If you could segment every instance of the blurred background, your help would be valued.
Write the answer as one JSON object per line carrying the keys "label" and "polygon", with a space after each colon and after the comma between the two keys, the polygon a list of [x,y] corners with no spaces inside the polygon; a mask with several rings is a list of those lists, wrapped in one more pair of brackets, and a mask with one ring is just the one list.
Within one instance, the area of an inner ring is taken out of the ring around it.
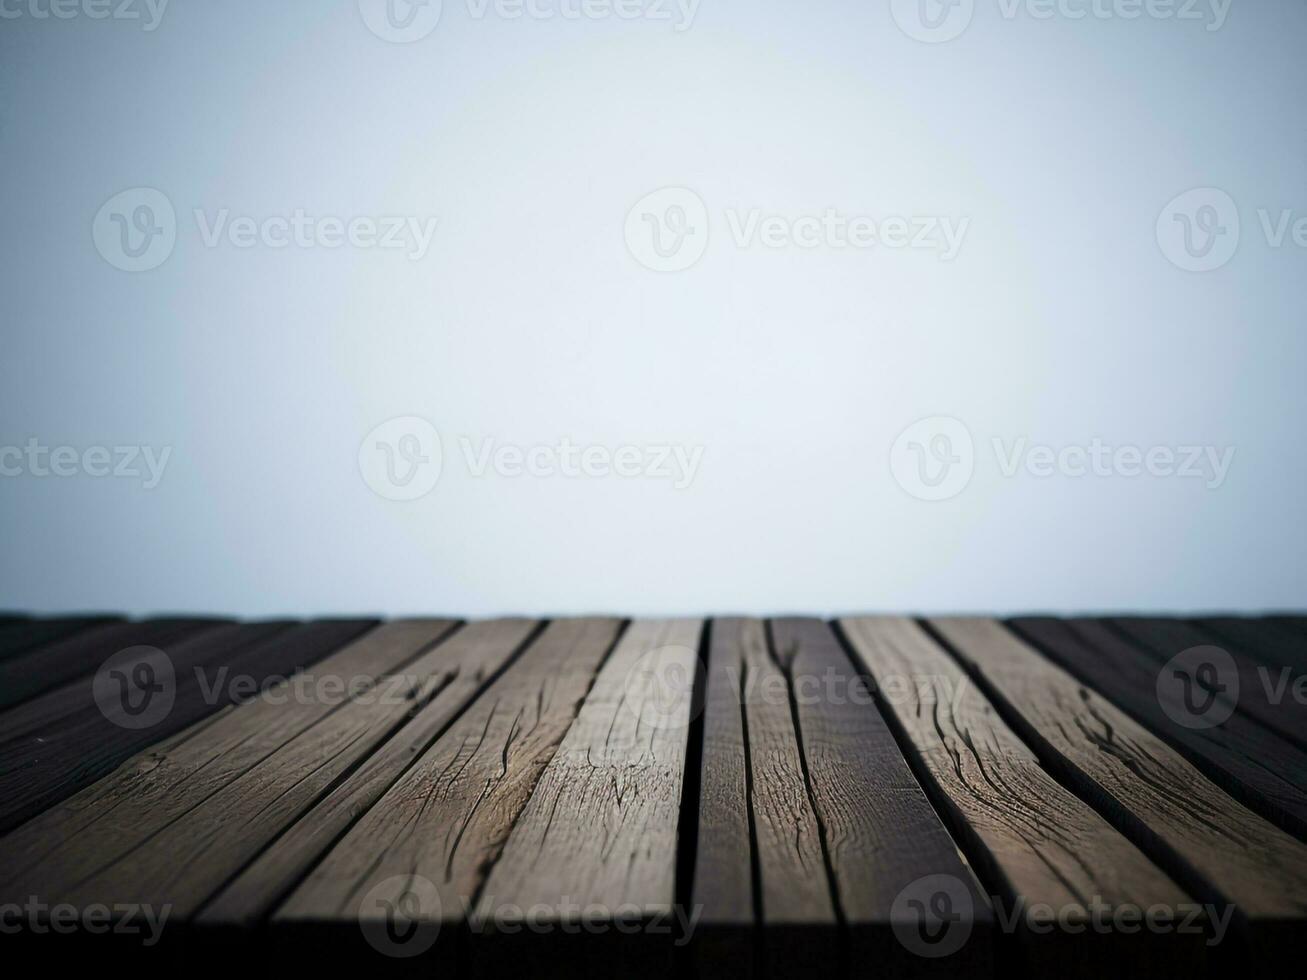
{"label": "blurred background", "polygon": [[193,0],[0,0],[0,323],[0,609],[234,613],[617,613],[1260,609],[1301,605],[1307,562],[1303,285],[1307,259],[1307,5],[1297,0],[813,0],[374,0],[198,3]]}

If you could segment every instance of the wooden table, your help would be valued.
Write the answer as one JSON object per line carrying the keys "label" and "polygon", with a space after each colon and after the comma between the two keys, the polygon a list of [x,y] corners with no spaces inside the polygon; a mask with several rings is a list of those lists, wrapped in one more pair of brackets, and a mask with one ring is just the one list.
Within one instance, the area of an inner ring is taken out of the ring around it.
{"label": "wooden table", "polygon": [[583,619],[233,621],[201,617],[134,621],[105,614],[58,620],[13,615],[0,622],[0,911],[6,943],[65,959],[119,957],[139,967],[345,966],[459,975],[939,976],[1180,975],[1277,968],[1307,936],[1307,623],[1303,617],[1094,618]]}

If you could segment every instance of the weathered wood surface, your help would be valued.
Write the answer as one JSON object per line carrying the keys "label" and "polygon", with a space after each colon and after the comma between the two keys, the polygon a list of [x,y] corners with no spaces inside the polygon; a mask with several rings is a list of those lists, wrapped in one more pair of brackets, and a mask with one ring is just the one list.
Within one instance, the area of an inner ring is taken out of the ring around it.
{"label": "weathered wood surface", "polygon": [[331,787],[388,740],[406,720],[452,686],[456,686],[454,709],[476,697],[486,674],[494,674],[512,655],[534,626],[528,621],[494,621],[465,628],[455,641],[437,645],[396,672],[384,674],[376,685],[351,697],[237,777],[206,786],[205,805],[183,814],[126,854],[72,885],[65,900],[80,906],[129,896],[128,901],[167,901],[177,920],[189,920],[203,903],[259,853],[261,849],[314,805]]}
{"label": "weathered wood surface", "polygon": [[1285,926],[1307,915],[1307,847],[1229,797],[1169,746],[1107,700],[1037,653],[1001,624],[986,618],[931,619],[931,625],[970,669],[987,696],[1003,710],[1005,719],[1060,781],[1069,784],[1165,870],[1199,899],[1234,905],[1238,922],[1252,939],[1255,955],[1283,954],[1293,932]]}
{"label": "weathered wood surface", "polygon": [[774,653],[786,676],[810,792],[819,822],[838,915],[847,932],[849,964],[878,961],[894,972],[906,975],[928,966],[895,939],[893,927],[903,901],[928,881],[949,881],[954,912],[966,926],[968,939],[956,952],[929,967],[985,970],[991,958],[991,911],[988,900],[913,773],[865,684],[829,626],[817,619],[777,619],[770,623]]}
{"label": "weathered wood surface", "polygon": [[1114,617],[1107,622],[1164,664],[1186,650],[1216,646],[1225,651],[1232,663],[1231,677],[1217,676],[1212,694],[1219,700],[1231,699],[1236,713],[1251,718],[1297,744],[1301,748],[1307,749],[1307,704],[1277,692],[1271,685],[1271,679],[1265,668],[1236,645],[1219,643],[1218,638],[1182,620],[1147,617]]}
{"label": "weathered wood surface", "polygon": [[[430,911],[448,922],[462,923],[545,767],[573,721],[600,664],[613,646],[621,624],[614,619],[582,619],[554,621],[510,668],[420,756],[327,855],[277,912],[278,920],[326,921],[359,916],[363,902],[398,901],[416,876],[432,883],[438,904]],[[225,906],[237,912],[241,898],[238,893]]]}
{"label": "weathered wood surface", "polygon": [[172,673],[167,693],[172,699],[165,715],[140,728],[119,725],[115,713],[97,704],[95,686],[82,679],[41,695],[0,715],[0,830],[9,828],[99,778],[135,752],[233,701],[231,688],[223,682],[223,672],[237,669],[244,655],[254,653],[248,664],[259,673],[252,678],[261,684],[266,670],[278,671],[276,637],[292,625],[284,622],[223,627],[199,634],[170,648]]}
{"label": "weathered wood surface", "polygon": [[745,699],[747,675],[744,664],[745,643],[762,650],[766,642],[764,623],[758,620],[727,618],[712,621],[705,673],[697,836],[691,890],[692,902],[701,909],[696,945],[701,973],[716,976],[750,976],[760,972],[754,955],[760,899],[755,898],[751,763],[746,745]]}
{"label": "weathered wood surface", "polygon": [[823,925],[833,931],[838,921],[834,894],[818,815],[809,786],[787,678],[772,653],[763,621],[753,620],[745,623],[739,634],[738,659],[748,736],[745,748],[750,772],[750,797],[760,888],[758,899],[761,922],[770,926]]}
{"label": "weathered wood surface", "polygon": [[1252,809],[1300,838],[1307,838],[1307,752],[1237,712],[1213,727],[1197,727],[1178,687],[1159,682],[1160,667],[1098,620],[1061,620],[1044,617],[1013,620],[1012,628],[1053,660],[1178,749],[1207,776]]}
{"label": "weathered wood surface", "polygon": [[[1292,618],[1150,621],[1148,642],[1103,621],[849,618],[834,626],[815,619],[623,620],[619,619],[269,623],[91,623],[0,659],[0,668],[66,653],[74,664],[33,682],[0,717],[0,813],[31,817],[0,838],[0,902],[170,906],[169,940],[178,960],[301,965],[305,956],[343,968],[400,965],[377,957],[408,925],[439,926],[433,947],[409,963],[420,973],[662,976],[690,966],[701,976],[930,975],[1209,973],[1235,961],[1261,971],[1295,948],[1307,919],[1307,845],[1300,840],[1307,751],[1256,712],[1235,711],[1208,728],[1177,723],[1178,696],[1159,681],[1169,647],[1202,635],[1252,666],[1294,670],[1304,636]],[[164,640],[176,683],[167,711],[135,730],[95,696],[104,658],[151,632]],[[1096,910],[1162,910],[1174,917],[1207,903],[1208,935],[1071,927]]]}
{"label": "weathered wood surface", "polygon": [[142,622],[126,622],[112,623],[76,631],[62,640],[23,651],[0,661],[0,708],[7,708],[77,678],[90,675],[112,654],[129,647],[150,646],[165,649],[203,631],[221,628],[229,622],[216,619],[156,619]]}
{"label": "weathered wood surface", "polygon": [[[32,819],[9,836],[0,859],[0,898],[41,892],[52,897],[70,894],[84,883],[109,870],[179,820],[349,702],[351,693],[358,695],[372,690],[383,676],[400,670],[448,633],[453,624],[446,620],[387,622],[307,670],[276,685],[252,702],[225,709],[130,759],[110,775]],[[223,814],[215,810],[211,819],[221,823]]]}
{"label": "weathered wood surface", "polygon": [[637,620],[632,622],[601,670],[575,721],[543,772],[489,876],[477,909],[483,920],[494,918],[496,901],[561,910],[565,899],[580,906],[595,905],[612,910],[632,905],[648,913],[669,913],[674,899],[680,796],[702,620]]}
{"label": "weathered wood surface", "polygon": [[[1016,735],[953,659],[914,621],[898,617],[846,618],[840,623],[856,656],[865,667],[912,760],[959,840],[965,841],[984,878],[1000,890],[998,898],[1007,915],[1018,915],[1036,905],[1046,905],[1076,923],[1090,924],[1096,903],[1113,909],[1184,908],[1195,900],[1089,806],[1050,776],[1031,749]],[[1114,944],[1100,954],[1101,937],[1084,934],[1075,938],[1076,955],[1062,967],[1072,975],[1095,976],[1106,970],[1141,969],[1150,953],[1154,967],[1177,966],[1177,954],[1197,961],[1199,936],[1177,942]],[[1032,966],[1048,968],[1067,953],[1062,949],[1028,951]],[[1029,931],[1025,917],[1019,918],[1023,943],[1030,948],[1051,945],[1045,938]]]}

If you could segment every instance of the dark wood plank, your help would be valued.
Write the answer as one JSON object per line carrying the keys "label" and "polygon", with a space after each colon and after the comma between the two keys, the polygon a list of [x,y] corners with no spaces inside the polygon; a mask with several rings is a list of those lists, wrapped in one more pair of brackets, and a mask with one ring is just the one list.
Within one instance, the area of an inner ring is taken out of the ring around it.
{"label": "dark wood plank", "polygon": [[[55,738],[72,720],[94,713],[106,721],[105,714],[97,705],[95,680],[79,678],[0,712],[0,747],[28,736],[40,736],[44,739]],[[177,693],[196,680],[195,671],[204,671],[210,659],[220,660],[223,654],[238,652],[242,640],[257,641],[290,627],[290,622],[237,625],[233,623],[186,638],[167,651],[172,667],[172,690]],[[132,673],[129,664],[119,668],[128,674]],[[114,715],[111,702],[105,706]],[[0,766],[0,772],[8,767]]]}
{"label": "dark wood plank", "polygon": [[1229,660],[1217,665],[1219,690],[1211,692],[1220,700],[1230,699],[1236,712],[1253,719],[1297,744],[1301,748],[1307,748],[1307,704],[1299,703],[1291,697],[1276,697],[1268,687],[1270,676],[1254,659],[1232,644],[1219,644],[1215,637],[1182,620],[1138,617],[1115,617],[1108,620],[1111,625],[1163,664],[1167,664],[1180,653],[1198,647],[1218,646],[1228,654]]}
{"label": "dark wood plank", "polygon": [[1196,719],[1185,704],[1180,687],[1159,682],[1160,666],[1098,620],[1088,619],[1062,620],[1041,617],[1014,619],[1010,625],[1021,636],[1084,683],[1091,686],[1181,752],[1199,770],[1249,808],[1299,837],[1307,837],[1307,753],[1273,732],[1237,713],[1212,727],[1196,727]]}
{"label": "dark wood plank", "polygon": [[[1118,910],[1166,909],[1180,922],[1197,904],[1186,892],[1095,811],[1053,779],[951,657],[913,620],[894,617],[866,617],[840,620],[854,654],[875,683],[879,697],[931,794],[989,882],[996,886],[1006,921],[1016,922],[1025,966],[1037,976],[1051,972],[1088,977],[1179,967],[1183,961],[1198,970],[1204,937],[1118,933],[1111,938],[1089,927],[1096,914],[1110,922]],[[1076,932],[1030,930],[1029,909],[1043,903]]]}
{"label": "dark wood plank", "polygon": [[697,840],[691,894],[693,907],[700,909],[699,923],[693,939],[700,976],[749,977],[761,972],[754,955],[757,919],[755,911],[750,775],[746,744],[744,645],[764,648],[766,641],[762,621],[728,618],[712,621],[704,690],[703,719]]}
{"label": "dark wood plank", "polygon": [[[913,773],[871,696],[868,684],[854,667],[829,626],[816,619],[778,619],[771,623],[774,652],[787,682],[811,798],[820,823],[827,862],[836,894],[837,910],[849,933],[851,963],[877,962],[899,975],[953,971],[970,974],[990,969],[992,913],[987,898]],[[925,890],[936,894],[941,888],[948,893],[957,922],[939,924],[946,934],[933,954],[958,945],[948,956],[924,958],[898,928],[904,907]]]}
{"label": "dark wood plank", "polygon": [[1294,633],[1300,637],[1307,638],[1307,616],[1299,615],[1278,614],[1271,616],[1265,617],[1267,621],[1279,627]]}
{"label": "dark wood plank", "polygon": [[0,660],[61,640],[80,632],[99,626],[121,621],[121,617],[107,616],[85,616],[54,619],[28,619],[14,620],[0,626]]}
{"label": "dark wood plank", "polygon": [[[484,732],[492,722],[502,728],[505,741],[481,759],[479,769],[504,765],[508,748],[515,753],[538,734],[528,720],[541,706],[541,690],[556,692],[553,678],[541,676],[541,659],[549,672],[583,668],[580,660],[590,645],[604,640],[597,621],[562,621],[551,624],[516,661],[507,657],[530,637],[534,624],[524,619],[473,624],[446,644],[446,654],[460,664],[458,681],[447,686],[359,768],[279,837],[203,910],[199,921],[209,925],[250,925],[266,917],[292,890],[291,904],[330,920],[351,895],[347,885],[343,895],[332,892],[342,868],[350,868],[360,877],[371,860],[389,860],[391,852],[408,848],[417,863],[422,855],[434,855],[438,836],[447,850],[439,867],[452,867],[459,843],[453,822],[436,819],[433,786],[439,773],[450,774],[436,761],[449,751],[467,751],[469,732]],[[520,685],[523,672],[541,681],[529,701],[504,702]],[[487,788],[471,782],[459,788],[463,792]],[[515,705],[522,710],[506,721],[502,716]],[[563,679],[568,683],[588,683],[583,675]],[[459,862],[471,862],[470,851],[457,854]],[[490,752],[489,738],[473,750]],[[464,825],[482,813],[464,813]],[[309,881],[303,879],[326,856]],[[495,775],[511,781],[511,777],[495,768]]]}
{"label": "dark wood plank", "polygon": [[1226,795],[1160,738],[991,619],[961,618],[929,621],[1013,728],[1060,781],[1072,788],[1201,901],[1235,906],[1235,919],[1251,942],[1248,955],[1273,963],[1296,947],[1302,920],[1307,914],[1307,847]]}
{"label": "dark wood plank", "polygon": [[[529,620],[498,620],[471,624],[446,643],[434,647],[397,673],[384,676],[377,686],[350,699],[250,769],[212,789],[203,802],[125,854],[72,885],[65,900],[78,907],[114,901],[167,902],[176,921],[185,922],[285,829],[308,812],[338,781],[344,779],[439,693],[450,694],[443,707],[457,711],[478,695],[486,680],[509,662],[536,626]],[[412,743],[401,743],[401,753],[412,754]]]}
{"label": "dark wood plank", "polygon": [[1276,621],[1265,618],[1241,617],[1205,617],[1196,620],[1196,625],[1214,636],[1220,641],[1233,644],[1253,657],[1261,664],[1275,668],[1287,668],[1295,679],[1307,668],[1307,638]]}
{"label": "dark wood plank", "polygon": [[0,708],[10,707],[74,679],[92,674],[111,654],[135,646],[151,646],[163,649],[205,631],[229,625],[230,621],[218,619],[173,619],[169,618],[100,626],[78,632],[62,641],[27,650],[0,662]]}
{"label": "dark wood plank", "polygon": [[130,759],[111,774],[27,822],[5,838],[0,853],[0,898],[32,894],[61,895],[125,858],[300,735],[376,686],[384,676],[399,672],[448,634],[454,624],[447,620],[414,620],[385,623],[303,672],[276,685],[255,700],[223,710]]}
{"label": "dark wood plank", "polygon": [[[617,638],[622,621],[611,619],[556,620],[417,761],[348,832],[276,913],[278,923],[354,921],[371,911],[372,903],[398,902],[415,877],[429,883],[442,922],[461,924],[538,780],[573,721],[597,670]],[[238,914],[240,894],[233,893],[226,908]]]}
{"label": "dark wood plank", "polygon": [[172,702],[161,705],[164,714],[128,719],[145,727],[128,727],[98,705],[91,685],[82,680],[29,701],[0,717],[0,830],[7,830],[102,777],[138,751],[238,700],[245,700],[270,681],[302,669],[354,639],[376,622],[329,620],[295,627],[287,621],[227,627],[205,632],[170,648]]}

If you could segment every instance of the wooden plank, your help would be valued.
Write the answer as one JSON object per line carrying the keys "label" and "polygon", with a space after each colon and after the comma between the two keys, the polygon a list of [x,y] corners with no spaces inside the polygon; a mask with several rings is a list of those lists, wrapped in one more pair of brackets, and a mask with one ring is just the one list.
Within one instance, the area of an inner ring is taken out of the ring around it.
{"label": "wooden plank", "polygon": [[256,700],[224,710],[137,755],[104,778],[27,822],[7,837],[0,853],[0,897],[63,894],[131,853],[298,736],[348,703],[351,695],[364,695],[385,675],[400,671],[449,633],[455,624],[447,620],[414,620],[385,623],[300,674],[274,686]]}
{"label": "wooden plank", "polygon": [[1291,743],[1241,715],[1233,714],[1218,725],[1200,727],[1185,702],[1183,688],[1159,682],[1159,665],[1097,619],[1062,620],[1031,617],[1011,621],[1014,630],[1051,659],[1173,745],[1203,773],[1245,805],[1287,831],[1301,837],[1307,836],[1307,754]]}
{"label": "wooden plank", "polygon": [[[1116,935],[1110,943],[1101,932],[1088,928],[1097,914],[1110,923],[1119,910],[1166,909],[1180,922],[1196,905],[1186,892],[1083,801],[1062,787],[1040,764],[1034,752],[1002,721],[991,704],[958,666],[913,620],[895,617],[868,617],[840,620],[856,658],[873,679],[886,710],[931,794],[987,879],[998,887],[1006,921],[1016,921],[1025,966],[1037,976],[1049,971],[1087,977],[1168,967],[1176,970],[1185,958],[1197,970],[1203,936]],[[1079,932],[1030,930],[1029,909],[1043,903]]]}
{"label": "wooden plank", "polygon": [[[850,963],[879,962],[900,975],[954,971],[970,974],[989,970],[992,919],[988,900],[913,773],[871,696],[868,685],[851,662],[828,625],[816,619],[778,619],[771,624],[774,653],[786,677],[811,798],[818,817],[839,914],[848,931]],[[947,934],[934,953],[956,946],[947,956],[925,958],[899,927],[903,904],[928,885],[933,894],[944,881],[957,922],[941,924]]]}
{"label": "wooden plank", "polygon": [[121,621],[121,617],[107,616],[85,616],[54,619],[19,619],[0,626],[0,661],[16,655],[66,638],[82,631],[108,624]]}
{"label": "wooden plank", "polygon": [[1272,962],[1289,951],[1307,913],[1307,847],[1223,793],[1173,749],[1117,707],[1036,652],[1000,624],[985,618],[931,619],[931,625],[969,669],[972,677],[1049,770],[1091,804],[1177,881],[1204,902],[1234,904],[1236,920],[1251,940],[1249,954]]}
{"label": "wooden plank", "polygon": [[[1275,697],[1255,660],[1232,644],[1219,645],[1214,637],[1181,620],[1135,617],[1117,617],[1107,620],[1112,626],[1162,663],[1167,664],[1181,652],[1199,647],[1219,646],[1229,657],[1216,665],[1216,688],[1204,696],[1215,696],[1217,701],[1229,700],[1237,713],[1253,719],[1297,744],[1301,748],[1307,748],[1307,706],[1290,697]],[[1202,677],[1195,680],[1201,685]]]}
{"label": "wooden plank", "polygon": [[[454,848],[451,823],[436,821],[424,798],[432,791],[434,761],[454,742],[464,750],[468,729],[485,730],[474,721],[514,687],[514,680],[542,655],[558,670],[580,666],[558,647],[571,642],[581,651],[597,640],[598,621],[560,621],[550,625],[498,678],[494,671],[508,663],[504,650],[517,650],[530,636],[534,624],[524,620],[474,624],[446,645],[461,664],[458,683],[451,683],[345,781],[341,783],[275,841],[203,910],[198,921],[207,925],[251,925],[263,919],[299,885],[291,904],[301,908],[330,909],[322,917],[330,918],[337,906],[325,896],[333,885],[327,884],[322,892],[302,881],[324,855],[327,859],[310,880],[331,882],[332,868],[350,867],[352,860],[370,860],[403,845],[381,843],[413,832],[432,835],[405,841],[415,851],[433,847],[438,833]],[[528,742],[538,734],[520,714],[507,725],[506,742]],[[542,706],[540,684],[523,712],[537,711]],[[398,818],[401,809],[422,828],[405,826]],[[496,767],[503,762],[505,743],[493,750]],[[491,752],[488,740],[479,748]]]}
{"label": "wooden plank", "polygon": [[[433,910],[446,923],[461,923],[543,771],[572,723],[599,667],[620,633],[620,619],[579,619],[554,621],[507,671],[451,726],[348,832],[276,913],[278,923],[356,920],[375,902],[398,901],[415,877],[430,883],[435,897]],[[212,911],[239,914],[243,893],[240,882]]]}
{"label": "wooden plank", "polygon": [[1194,621],[1198,627],[1210,633],[1220,641],[1234,644],[1256,659],[1260,664],[1276,668],[1287,668],[1296,676],[1307,667],[1307,639],[1279,622],[1265,618],[1241,617],[1205,617]]}
{"label": "wooden plank", "polygon": [[[535,970],[581,970],[574,957],[602,954],[590,967],[647,973],[668,968],[672,937],[653,930],[670,928],[676,914],[675,885],[682,785],[702,620],[634,620],[606,661],[575,720],[536,784],[475,904],[472,923],[477,936],[511,940],[497,927],[516,910],[532,910],[538,928],[551,930],[549,940],[566,948],[567,954],[532,965]],[[574,936],[561,929],[587,910],[639,926],[635,935],[583,930]],[[479,943],[475,958],[483,969],[497,970],[516,942]],[[532,942],[546,938],[532,932]]]}
{"label": "wooden plank", "polygon": [[120,650],[135,646],[152,646],[164,649],[206,630],[216,629],[231,622],[218,619],[155,619],[141,622],[111,624],[77,632],[62,641],[28,650],[0,662],[0,708],[7,708],[77,678],[91,674],[110,656]]}
{"label": "wooden plank", "polygon": [[[97,707],[95,683],[79,678],[0,712],[0,748],[25,737],[38,735],[53,740],[73,719],[93,713],[104,719],[104,712]],[[169,652],[175,693],[194,680],[194,670],[203,670],[209,658],[215,658],[239,648],[239,641],[248,637],[258,639],[289,627],[290,622],[240,625],[234,623],[190,637],[173,646]],[[0,765],[0,772],[8,768]]]}
{"label": "wooden plank", "polygon": [[693,939],[700,976],[751,976],[762,972],[754,957],[756,924],[750,773],[746,743],[744,647],[746,643],[760,649],[766,642],[761,621],[729,618],[712,620],[705,680],[697,839],[691,892],[692,906],[700,910],[699,923]]}
{"label": "wooden plank", "polygon": [[[65,900],[78,907],[104,902],[147,901],[170,904],[174,920],[185,922],[285,829],[309,811],[338,781],[343,779],[439,693],[450,693],[444,707],[457,711],[478,695],[487,680],[509,662],[535,628],[530,620],[498,620],[471,624],[446,643],[436,646],[395,674],[385,676],[375,688],[350,699],[256,765],[208,794],[204,803],[178,818],[139,846],[72,885]],[[411,742],[401,747],[411,758]]]}
{"label": "wooden plank", "polygon": [[745,620],[736,639],[739,686],[743,694],[750,812],[752,818],[759,922],[762,929],[755,957],[763,966],[759,972],[770,977],[802,976],[805,966],[820,972],[845,972],[848,954],[840,928],[840,918],[819,814],[813,801],[791,698],[790,682],[776,659],[763,620]]}
{"label": "wooden plank", "polygon": [[98,706],[92,686],[81,680],[16,707],[0,719],[0,829],[8,829],[102,777],[138,751],[238,700],[246,700],[269,681],[303,669],[376,624],[366,620],[341,621],[329,620],[295,627],[287,621],[236,626],[208,631],[171,648],[171,702],[162,705],[163,715],[138,718],[145,727],[125,727]]}
{"label": "wooden plank", "polygon": [[820,823],[805,775],[802,752],[791,703],[788,680],[770,650],[764,622],[758,620],[746,620],[738,636],[741,687],[744,691],[751,806],[759,874],[759,909],[762,923],[773,931],[800,925],[834,933],[838,923],[832,883],[828,870]]}
{"label": "wooden plank", "polygon": [[632,903],[651,910],[669,910],[674,898],[675,842],[686,739],[691,707],[689,697],[666,703],[664,686],[693,678],[702,620],[634,620],[602,670],[575,721],[547,767],[490,876],[487,893],[523,907],[542,904],[556,907],[564,894],[576,900],[612,908]]}

